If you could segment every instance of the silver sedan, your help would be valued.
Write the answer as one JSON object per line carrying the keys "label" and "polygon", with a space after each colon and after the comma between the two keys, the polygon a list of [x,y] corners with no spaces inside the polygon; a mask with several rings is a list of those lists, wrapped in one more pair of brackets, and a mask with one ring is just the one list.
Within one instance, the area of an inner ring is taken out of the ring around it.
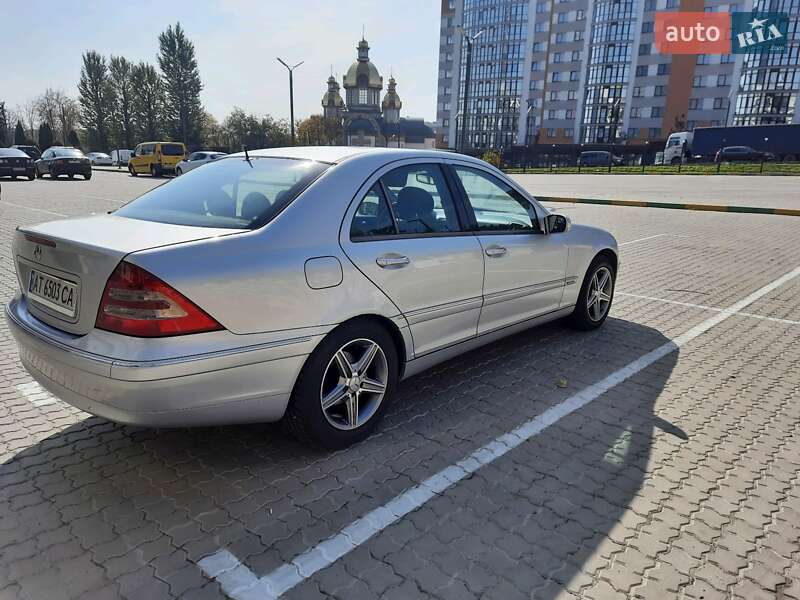
{"label": "silver sedan", "polygon": [[152,190],[113,213],[50,222],[16,230],[12,246],[21,291],[6,307],[6,318],[19,344],[21,361],[32,376],[54,395],[87,412],[120,422],[153,426],[185,426],[283,420],[299,437],[335,449],[365,438],[384,414],[399,381],[465,351],[559,317],[584,330],[601,326],[609,313],[618,265],[617,243],[607,231],[573,224],[565,216],[551,213],[501,172],[480,160],[446,152],[342,147],[309,147],[262,150],[222,158]]}

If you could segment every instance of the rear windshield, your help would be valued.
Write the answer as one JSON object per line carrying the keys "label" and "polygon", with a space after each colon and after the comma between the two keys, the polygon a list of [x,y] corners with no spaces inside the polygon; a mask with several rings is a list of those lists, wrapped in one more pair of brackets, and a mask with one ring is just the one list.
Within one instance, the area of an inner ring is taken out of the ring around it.
{"label": "rear windshield", "polygon": [[271,220],[317,177],[328,168],[330,164],[313,161],[278,158],[250,158],[231,157],[218,160],[191,171],[148,192],[116,211],[116,215],[136,219],[182,225],[238,229],[254,229],[262,226]]}
{"label": "rear windshield", "polygon": [[170,156],[179,156],[184,154],[184,146],[177,144],[161,144],[161,150],[162,154]]}
{"label": "rear windshield", "polygon": [[24,152],[20,150],[13,148],[0,148],[0,156],[5,157],[20,157],[29,158],[29,156]]}
{"label": "rear windshield", "polygon": [[64,148],[60,149],[55,149],[53,154],[57,157],[71,157],[73,158],[84,157],[84,154],[80,150],[72,148]]}

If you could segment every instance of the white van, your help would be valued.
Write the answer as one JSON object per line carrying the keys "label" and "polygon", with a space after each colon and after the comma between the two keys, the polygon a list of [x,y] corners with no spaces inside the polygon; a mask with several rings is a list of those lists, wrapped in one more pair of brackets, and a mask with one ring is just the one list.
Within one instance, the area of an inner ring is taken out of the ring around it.
{"label": "white van", "polygon": [[129,160],[133,154],[133,150],[127,149],[120,149],[118,150],[114,150],[110,153],[111,155],[112,163],[116,166],[127,166]]}

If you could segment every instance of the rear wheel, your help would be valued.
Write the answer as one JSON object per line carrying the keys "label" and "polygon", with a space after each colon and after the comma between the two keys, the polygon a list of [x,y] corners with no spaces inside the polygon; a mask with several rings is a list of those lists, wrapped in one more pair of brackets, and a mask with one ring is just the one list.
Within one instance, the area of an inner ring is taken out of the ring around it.
{"label": "rear wheel", "polygon": [[29,181],[33,181],[35,178],[36,177],[32,174],[29,174],[27,177]]}
{"label": "rear wheel", "polygon": [[85,180],[90,180],[92,176],[91,172],[84,174],[83,176]]}
{"label": "rear wheel", "polygon": [[572,325],[578,329],[589,330],[600,327],[606,319],[610,310],[613,299],[616,272],[608,257],[600,255],[594,259],[587,270],[574,311],[569,318]]}
{"label": "rear wheel", "polygon": [[671,165],[675,166],[681,164],[681,159],[677,157],[673,157],[671,160]]}
{"label": "rear wheel", "polygon": [[156,166],[158,165],[153,164],[150,169],[150,173],[152,177],[160,177],[161,175],[160,169]]}
{"label": "rear wheel", "polygon": [[341,326],[326,337],[308,358],[295,384],[287,411],[283,420],[289,431],[301,440],[332,449],[343,448],[365,439],[379,422],[395,390],[399,369],[397,352],[390,334],[379,324],[366,320],[357,320]]}
{"label": "rear wheel", "polygon": [[41,179],[43,176],[41,172],[39,170],[37,166],[35,169],[35,177],[39,179]]}
{"label": "rear wheel", "polygon": [[68,178],[70,179],[74,179],[74,173],[70,173],[69,175],[68,173]]}

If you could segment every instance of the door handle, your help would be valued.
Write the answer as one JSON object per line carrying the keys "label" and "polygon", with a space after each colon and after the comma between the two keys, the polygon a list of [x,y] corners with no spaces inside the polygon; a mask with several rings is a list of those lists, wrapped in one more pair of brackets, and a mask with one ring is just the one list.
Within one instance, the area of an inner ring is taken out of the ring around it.
{"label": "door handle", "polygon": [[405,256],[381,256],[376,259],[376,264],[382,268],[402,268],[410,263],[410,259]]}
{"label": "door handle", "polygon": [[489,257],[501,257],[507,254],[507,248],[500,246],[492,246],[485,248],[485,254]]}

